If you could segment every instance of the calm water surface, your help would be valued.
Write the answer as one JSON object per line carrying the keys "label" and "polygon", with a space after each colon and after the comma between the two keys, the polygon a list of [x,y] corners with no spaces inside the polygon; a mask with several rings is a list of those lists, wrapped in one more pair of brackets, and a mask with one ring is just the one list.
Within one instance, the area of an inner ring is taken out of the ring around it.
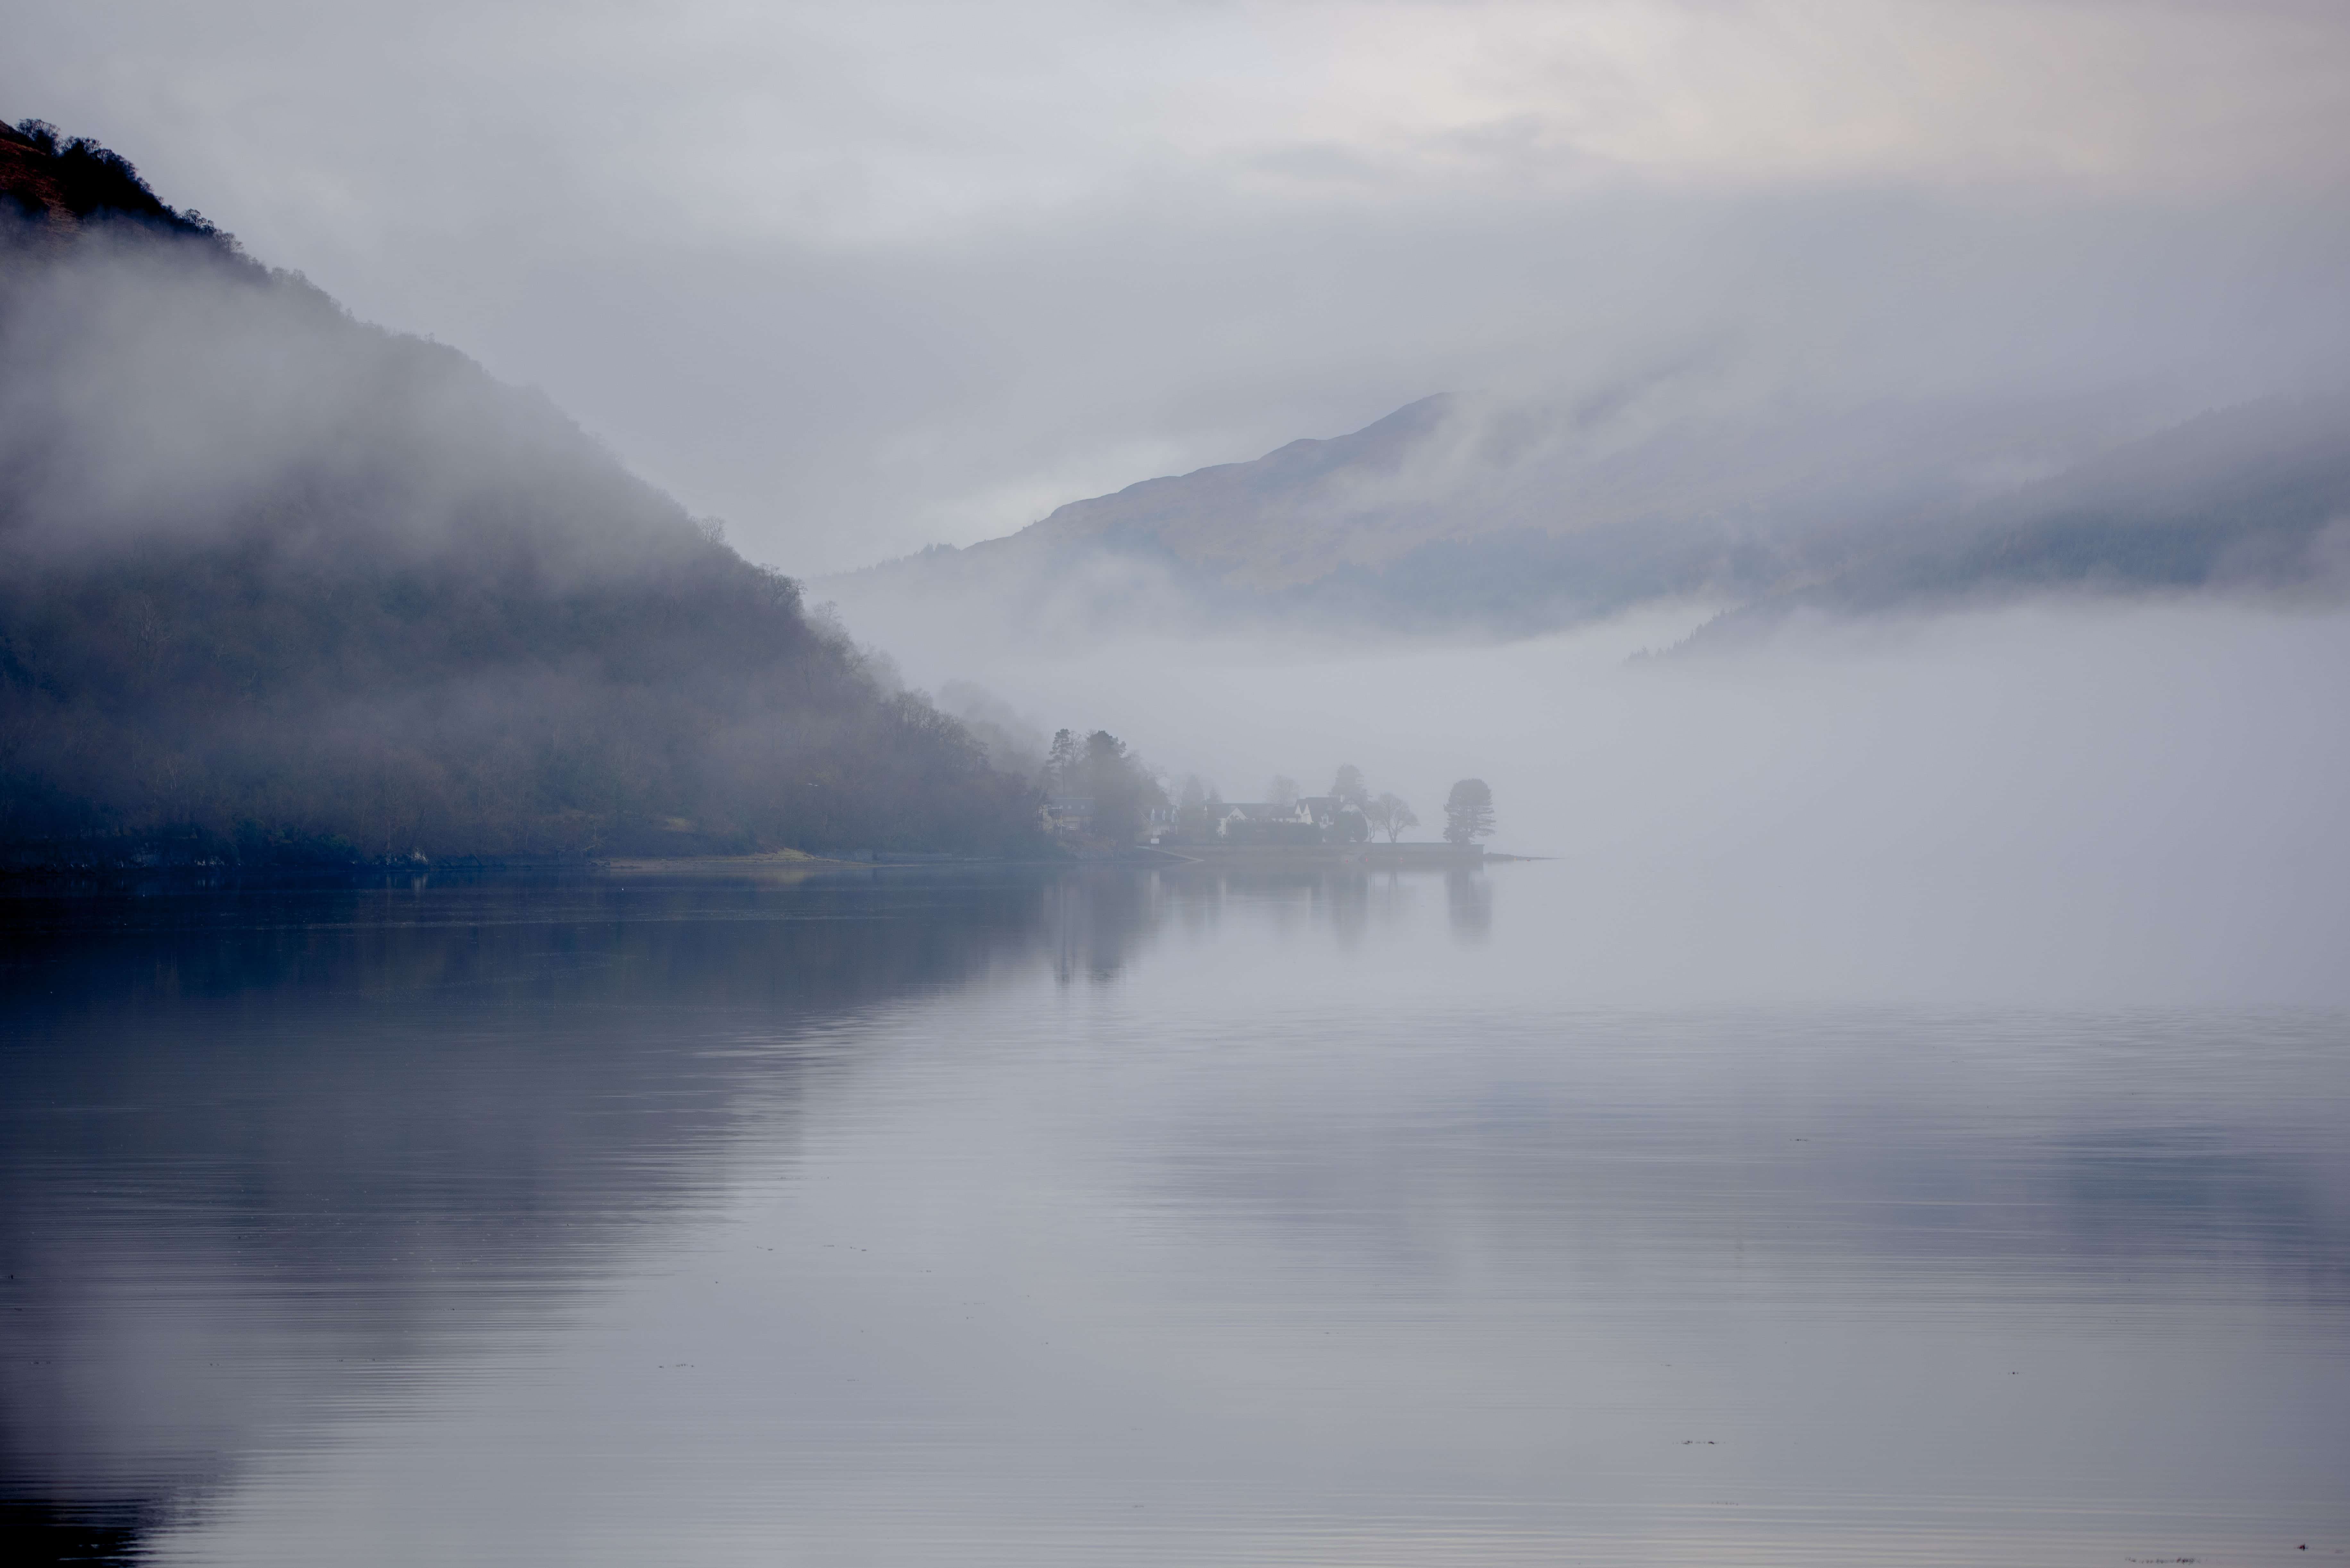
{"label": "calm water surface", "polygon": [[41,1560],[205,1563],[2298,1563],[2350,1557],[2350,1020],[2333,1012],[1601,1004],[1567,868],[1519,864],[1466,875],[878,872],[789,885],[671,880],[10,901],[0,922],[0,1473],[7,1551]]}

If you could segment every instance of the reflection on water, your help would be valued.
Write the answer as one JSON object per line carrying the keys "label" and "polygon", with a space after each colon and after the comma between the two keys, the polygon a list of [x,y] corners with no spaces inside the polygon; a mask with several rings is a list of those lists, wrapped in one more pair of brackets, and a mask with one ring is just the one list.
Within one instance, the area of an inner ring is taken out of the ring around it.
{"label": "reflection on water", "polygon": [[0,942],[0,1549],[30,1561],[725,1563],[2251,1562],[2350,1556],[2350,1023],[2332,1013],[1598,1006],[1559,950],[1589,914],[1557,866],[1415,874],[1312,869],[863,874],[764,883],[720,877],[12,900]]}
{"label": "reflection on water", "polygon": [[1487,877],[1476,871],[1456,867],[1445,875],[1451,927],[1455,936],[1464,940],[1481,940],[1490,932],[1492,919],[1492,890]]}

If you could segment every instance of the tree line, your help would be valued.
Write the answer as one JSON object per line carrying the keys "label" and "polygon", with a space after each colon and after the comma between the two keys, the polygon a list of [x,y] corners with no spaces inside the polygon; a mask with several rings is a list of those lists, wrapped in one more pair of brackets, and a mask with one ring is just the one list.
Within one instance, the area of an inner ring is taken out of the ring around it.
{"label": "tree line", "polygon": [[[1192,774],[1170,795],[1164,780],[1125,743],[1105,730],[1084,735],[1065,728],[1055,733],[1038,777],[1049,816],[1057,804],[1069,811],[1069,834],[1116,845],[1155,836],[1172,843],[1347,844],[1380,839],[1393,846],[1421,820],[1409,802],[1392,792],[1373,792],[1359,765],[1341,763],[1323,796],[1303,796],[1295,779],[1275,774],[1260,802],[1228,803],[1215,785]],[[1471,778],[1454,784],[1444,805],[1443,840],[1465,847],[1493,833],[1492,792],[1483,780]]]}

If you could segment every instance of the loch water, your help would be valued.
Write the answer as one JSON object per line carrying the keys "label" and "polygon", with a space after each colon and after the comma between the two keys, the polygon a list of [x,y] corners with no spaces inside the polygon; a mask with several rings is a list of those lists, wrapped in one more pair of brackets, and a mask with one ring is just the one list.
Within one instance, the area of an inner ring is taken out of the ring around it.
{"label": "loch water", "polygon": [[2306,1563],[2350,1557],[2350,1014],[2308,1008],[1627,992],[1591,956],[1601,926],[1568,864],[1460,868],[881,868],[793,878],[634,874],[551,880],[410,877],[364,888],[145,888],[0,901],[0,1521],[10,1560],[234,1564],[1682,1564]]}

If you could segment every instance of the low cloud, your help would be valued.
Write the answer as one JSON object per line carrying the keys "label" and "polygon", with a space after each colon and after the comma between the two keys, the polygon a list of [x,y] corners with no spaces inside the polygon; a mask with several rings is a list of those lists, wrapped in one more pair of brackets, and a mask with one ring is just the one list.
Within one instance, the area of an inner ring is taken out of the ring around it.
{"label": "low cloud", "polygon": [[364,317],[459,343],[505,379],[534,384],[760,559],[807,574],[1008,532],[1066,500],[1359,425],[1429,391],[1539,391],[1691,352],[1730,353],[1758,368],[1755,399],[1868,386],[1935,393],[2168,382],[2225,402],[2341,356],[2345,244],[2337,149],[2350,134],[2350,29],[2334,6],[2054,4],[1420,5],[883,6],[551,14],[536,4],[316,13],[268,0],[197,15],[127,0],[26,17],[0,88],[19,106],[127,150],[175,201],[202,205],[274,262],[304,269]]}

